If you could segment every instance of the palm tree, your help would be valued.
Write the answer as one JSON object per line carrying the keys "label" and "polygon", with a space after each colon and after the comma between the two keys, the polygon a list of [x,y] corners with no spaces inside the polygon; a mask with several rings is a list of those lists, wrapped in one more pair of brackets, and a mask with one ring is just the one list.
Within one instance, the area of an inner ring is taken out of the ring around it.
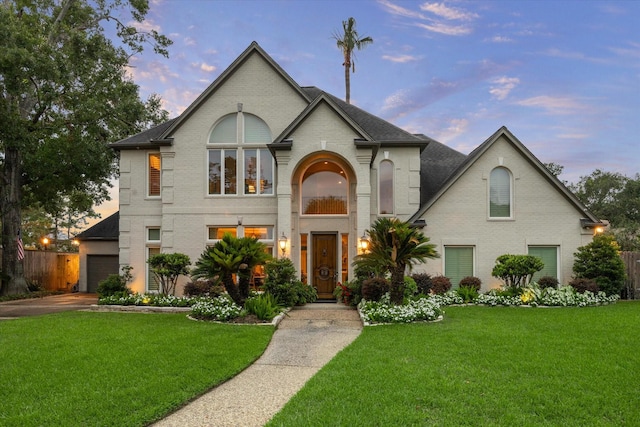
{"label": "palm tree", "polygon": [[356,257],[354,261],[356,268],[361,268],[376,272],[380,275],[390,274],[391,278],[390,289],[390,298],[392,303],[398,305],[403,304],[404,292],[404,278],[407,267],[411,268],[415,264],[424,262],[427,258],[431,259],[439,256],[435,249],[435,245],[430,243],[428,238],[420,231],[406,222],[402,222],[396,218],[380,218],[372,225],[371,230],[366,230],[369,237],[369,251]]}
{"label": "palm tree", "polygon": [[[230,297],[239,305],[243,306],[249,295],[249,284],[254,267],[265,263],[270,257],[266,251],[266,245],[252,237],[237,238],[229,234],[225,234],[223,238],[207,249],[202,253],[192,273],[193,278],[203,278],[212,279],[217,277],[222,283]],[[233,275],[239,278],[237,285]]]}
{"label": "palm tree", "polygon": [[372,38],[368,36],[360,38],[355,28],[356,23],[355,18],[351,17],[346,21],[342,21],[343,29],[343,33],[334,32],[333,37],[337,43],[337,47],[342,50],[344,58],[343,65],[345,69],[346,102],[350,104],[350,75],[351,69],[355,74],[355,55],[353,51],[355,49],[359,50],[374,42]]}

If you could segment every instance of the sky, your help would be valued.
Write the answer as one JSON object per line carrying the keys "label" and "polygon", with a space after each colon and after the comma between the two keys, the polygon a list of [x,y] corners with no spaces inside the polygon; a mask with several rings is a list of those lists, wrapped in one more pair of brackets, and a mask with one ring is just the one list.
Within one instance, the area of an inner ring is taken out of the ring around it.
{"label": "sky", "polygon": [[[179,115],[255,40],[300,86],[314,86],[345,99],[343,58],[332,35],[341,32],[342,21],[354,16],[359,37],[372,36],[373,43],[355,54],[356,71],[351,77],[351,102],[357,106],[411,132],[424,134],[466,155],[504,125],[542,162],[553,162],[565,167],[560,179],[573,184],[598,169],[634,177],[640,168],[640,1],[489,0],[485,1],[341,0],[236,0],[150,0],[150,9],[142,29],[155,29],[173,40],[168,59],[153,53],[152,48],[131,59],[130,75],[139,86],[142,98],[158,93],[171,117]],[[113,200],[97,208],[104,217],[117,210],[117,184],[112,193]]]}

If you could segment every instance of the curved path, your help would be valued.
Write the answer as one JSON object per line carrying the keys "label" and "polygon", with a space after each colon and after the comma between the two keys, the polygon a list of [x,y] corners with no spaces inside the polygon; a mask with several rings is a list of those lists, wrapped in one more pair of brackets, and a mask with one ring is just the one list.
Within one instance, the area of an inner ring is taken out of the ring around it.
{"label": "curved path", "polygon": [[338,303],[315,303],[294,308],[280,323],[263,355],[252,365],[235,377],[213,389],[154,425],[160,427],[174,426],[178,427],[199,426],[262,426],[283,407],[286,402],[323,366],[360,334],[363,326],[356,310]]}

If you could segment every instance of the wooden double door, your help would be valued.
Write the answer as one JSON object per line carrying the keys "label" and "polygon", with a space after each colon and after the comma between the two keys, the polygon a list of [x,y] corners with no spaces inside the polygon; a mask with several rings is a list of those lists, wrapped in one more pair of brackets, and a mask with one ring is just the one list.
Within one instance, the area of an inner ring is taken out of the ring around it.
{"label": "wooden double door", "polygon": [[334,299],[333,292],[336,286],[340,272],[340,267],[337,262],[337,234],[312,234],[312,265],[313,285],[318,290],[318,299]]}

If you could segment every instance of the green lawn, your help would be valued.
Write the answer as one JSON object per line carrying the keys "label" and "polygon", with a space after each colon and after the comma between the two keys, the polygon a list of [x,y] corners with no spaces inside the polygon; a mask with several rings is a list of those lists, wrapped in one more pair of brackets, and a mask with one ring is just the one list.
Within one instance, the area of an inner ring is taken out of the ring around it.
{"label": "green lawn", "polygon": [[271,421],[270,426],[497,426],[607,426],[638,425],[640,419],[640,302],[619,302],[612,306],[580,308],[447,307],[444,321],[436,323],[379,326],[366,328],[358,339],[321,370]]}
{"label": "green lawn", "polygon": [[141,426],[160,418],[189,400],[241,371],[263,353],[274,331],[274,327],[227,325],[189,321],[184,314],[153,314],[69,312],[0,322],[0,426]]}

